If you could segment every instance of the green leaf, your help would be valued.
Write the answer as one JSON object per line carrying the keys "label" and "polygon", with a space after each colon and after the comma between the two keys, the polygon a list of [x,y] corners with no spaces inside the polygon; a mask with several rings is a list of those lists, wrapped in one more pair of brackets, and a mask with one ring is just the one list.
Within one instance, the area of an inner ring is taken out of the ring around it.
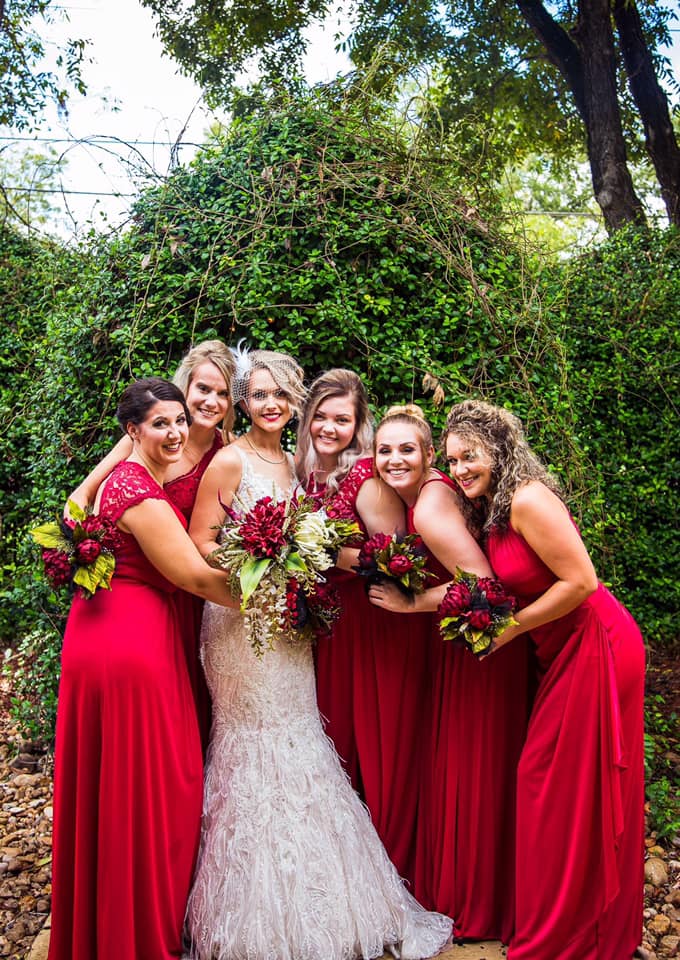
{"label": "green leaf", "polygon": [[73,578],[74,582],[90,594],[93,595],[98,587],[111,590],[111,578],[116,564],[113,555],[106,553],[101,553],[94,563],[78,567]]}
{"label": "green leaf", "polygon": [[70,499],[67,502],[67,506],[70,516],[74,521],[81,522],[85,520],[88,516],[87,512],[74,501]]}
{"label": "green leaf", "polygon": [[67,549],[69,544],[58,523],[52,522],[41,525],[31,530],[30,534],[37,543],[42,546],[49,549]]}
{"label": "green leaf", "polygon": [[297,552],[293,552],[286,558],[285,565],[285,569],[288,571],[308,572],[308,567]]}
{"label": "green leaf", "polygon": [[242,594],[241,613],[245,610],[248,600],[259,584],[264,574],[272,562],[270,558],[253,558],[246,561],[241,570],[239,576]]}

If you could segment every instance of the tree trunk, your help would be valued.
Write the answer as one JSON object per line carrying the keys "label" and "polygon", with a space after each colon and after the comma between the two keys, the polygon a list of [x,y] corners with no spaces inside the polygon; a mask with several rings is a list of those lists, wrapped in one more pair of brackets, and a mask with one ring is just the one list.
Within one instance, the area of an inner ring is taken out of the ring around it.
{"label": "tree trunk", "polygon": [[610,0],[580,0],[577,27],[571,36],[553,19],[540,0],[516,0],[523,16],[545,49],[549,59],[560,71],[568,83],[586,129],[588,154],[595,197],[603,213],[607,231],[612,232],[630,222],[645,223],[642,204],[636,195],[628,167],[616,86],[616,73],[614,43],[610,15]]}
{"label": "tree trunk", "polygon": [[651,54],[646,42],[639,13],[634,0],[614,0],[613,9],[626,71],[631,91],[644,126],[646,148],[654,166],[670,223],[680,226],[680,153],[669,111],[667,98],[657,79]]}

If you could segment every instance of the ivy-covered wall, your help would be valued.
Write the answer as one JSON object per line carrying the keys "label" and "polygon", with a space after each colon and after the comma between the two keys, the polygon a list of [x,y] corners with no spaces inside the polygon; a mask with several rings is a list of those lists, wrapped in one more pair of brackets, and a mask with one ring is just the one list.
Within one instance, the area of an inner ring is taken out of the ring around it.
{"label": "ivy-covered wall", "polygon": [[455,147],[430,140],[339,89],[310,92],[293,102],[269,101],[239,119],[191,164],[138,198],[131,227],[113,239],[93,241],[77,254],[17,240],[11,262],[0,253],[0,296],[13,296],[0,337],[3,357],[1,506],[5,520],[3,603],[0,632],[10,643],[39,625],[52,652],[66,606],[41,583],[26,530],[60,509],[65,495],[117,434],[112,413],[122,388],[134,376],[171,371],[191,342],[214,336],[293,352],[311,378],[329,366],[350,366],[365,376],[376,411],[390,403],[415,399],[439,427],[451,402],[475,394],[510,406],[525,420],[530,439],[561,476],[600,573],[632,607],[650,641],[669,642],[674,638],[679,574],[671,539],[674,520],[673,449],[677,449],[677,316],[680,300],[680,239],[676,233],[622,234],[594,254],[563,266],[529,255],[510,239],[499,202],[456,158]]}

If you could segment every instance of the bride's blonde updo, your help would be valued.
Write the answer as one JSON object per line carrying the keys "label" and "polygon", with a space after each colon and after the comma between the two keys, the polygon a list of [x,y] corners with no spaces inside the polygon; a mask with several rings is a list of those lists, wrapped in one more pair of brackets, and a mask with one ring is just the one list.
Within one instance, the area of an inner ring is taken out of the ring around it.
{"label": "bride's blonde updo", "polygon": [[421,409],[415,404],[404,404],[389,407],[378,425],[375,435],[374,446],[377,450],[378,434],[384,425],[392,423],[403,423],[415,427],[418,434],[421,450],[425,461],[430,461],[433,447],[432,431]]}

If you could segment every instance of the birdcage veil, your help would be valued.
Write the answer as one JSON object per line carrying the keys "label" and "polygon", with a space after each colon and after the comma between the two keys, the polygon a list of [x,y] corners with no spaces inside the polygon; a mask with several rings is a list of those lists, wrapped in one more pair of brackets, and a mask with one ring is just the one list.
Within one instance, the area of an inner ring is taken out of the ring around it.
{"label": "birdcage veil", "polygon": [[248,403],[250,392],[250,382],[252,374],[255,370],[262,369],[268,371],[278,387],[286,393],[294,415],[299,417],[306,394],[303,381],[304,373],[298,362],[287,354],[268,350],[254,349],[250,350],[241,340],[236,347],[231,348],[234,355],[235,371],[231,384],[232,400],[234,404],[241,402]]}

